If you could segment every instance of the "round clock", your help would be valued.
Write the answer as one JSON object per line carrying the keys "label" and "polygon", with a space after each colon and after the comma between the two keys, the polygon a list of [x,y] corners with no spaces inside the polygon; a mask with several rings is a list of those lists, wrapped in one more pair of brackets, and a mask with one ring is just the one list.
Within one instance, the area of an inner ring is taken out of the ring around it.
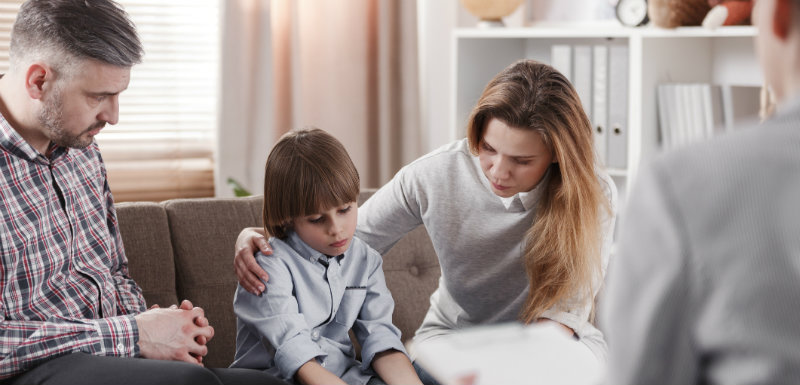
{"label": "round clock", "polygon": [[647,0],[619,0],[616,6],[616,15],[619,21],[625,26],[634,27],[646,24],[649,20],[647,12],[648,8]]}

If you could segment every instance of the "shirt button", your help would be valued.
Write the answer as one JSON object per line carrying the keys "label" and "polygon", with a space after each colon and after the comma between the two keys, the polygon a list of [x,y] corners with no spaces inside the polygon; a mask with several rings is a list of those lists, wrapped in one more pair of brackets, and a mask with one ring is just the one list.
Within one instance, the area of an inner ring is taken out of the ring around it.
{"label": "shirt button", "polygon": [[320,335],[319,331],[317,330],[313,330],[311,333],[311,338],[315,341],[317,341],[319,339]]}
{"label": "shirt button", "polygon": [[121,343],[120,343],[116,346],[118,350],[122,352],[123,351],[125,351],[125,346]]}
{"label": "shirt button", "polygon": [[326,367],[326,363],[323,359],[323,362],[322,360],[320,364],[322,367]]}

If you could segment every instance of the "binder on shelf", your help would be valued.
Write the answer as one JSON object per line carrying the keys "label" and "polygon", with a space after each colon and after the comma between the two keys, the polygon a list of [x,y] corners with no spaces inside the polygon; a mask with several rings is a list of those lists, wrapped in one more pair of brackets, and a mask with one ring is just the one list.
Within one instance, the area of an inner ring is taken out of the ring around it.
{"label": "binder on shelf", "polygon": [[659,126],[660,139],[663,147],[668,149],[673,146],[674,140],[674,134],[672,129],[675,125],[674,121],[676,118],[675,113],[676,115],[673,97],[674,92],[672,84],[662,84],[657,86],[657,110]]}
{"label": "binder on shelf", "polygon": [[682,88],[684,93],[683,105],[686,110],[686,120],[688,123],[686,126],[687,129],[686,134],[686,143],[698,142],[702,137],[703,127],[702,129],[703,119],[697,114],[701,111],[697,104],[697,95],[695,95],[694,85],[690,84],[684,84]]}
{"label": "binder on shelf", "polygon": [[574,47],[573,85],[581,101],[584,110],[590,122],[592,121],[592,47],[587,45],[578,45]]}
{"label": "binder on shelf", "polygon": [[[711,107],[706,108],[705,89],[711,86],[708,84],[691,84],[692,96],[692,105],[694,109],[694,115],[696,132],[694,138],[698,141],[709,139],[713,133],[713,123],[710,122],[711,117],[706,117],[707,110]],[[708,101],[710,104],[710,97]]]}
{"label": "binder on shelf", "polygon": [[593,59],[592,118],[594,133],[594,144],[597,157],[603,164],[607,164],[607,145],[608,117],[607,105],[608,91],[608,47],[605,45],[595,45],[593,48]]}
{"label": "binder on shelf", "polygon": [[692,133],[694,130],[691,114],[691,94],[686,84],[678,84],[675,88],[677,98],[679,125],[676,131],[676,139],[678,139],[675,146],[683,146],[692,142]]}
{"label": "binder on shelf", "polygon": [[670,148],[680,147],[691,143],[708,139],[722,132],[731,130],[735,125],[743,120],[752,119],[758,113],[760,87],[754,86],[719,86],[701,83],[691,84],[661,84],[657,88],[659,125],[663,148]]}
{"label": "binder on shelf", "polygon": [[612,45],[609,49],[608,65],[609,69],[609,82],[608,113],[609,125],[607,154],[608,158],[607,164],[609,167],[622,169],[627,167],[628,121],[628,47],[623,45]]}
{"label": "binder on shelf", "polygon": [[722,133],[725,129],[724,115],[723,112],[721,87],[707,84],[703,84],[703,105],[705,108],[706,126],[709,137]]}
{"label": "binder on shelf", "polygon": [[560,72],[572,83],[572,47],[569,45],[556,44],[556,45],[551,46],[551,66]]}

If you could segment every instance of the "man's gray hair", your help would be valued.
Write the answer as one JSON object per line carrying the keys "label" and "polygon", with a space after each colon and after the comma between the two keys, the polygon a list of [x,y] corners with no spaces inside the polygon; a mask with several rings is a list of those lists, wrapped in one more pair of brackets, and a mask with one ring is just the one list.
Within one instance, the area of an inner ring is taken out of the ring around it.
{"label": "man's gray hair", "polygon": [[[10,60],[13,67],[26,58],[34,60],[47,59],[56,61],[55,65],[71,67],[75,60],[93,59],[108,64],[124,67],[130,67],[141,62],[143,50],[135,27],[124,10],[116,2],[109,0],[28,0],[21,7],[12,30],[10,46]],[[69,68],[62,68],[67,73]]]}

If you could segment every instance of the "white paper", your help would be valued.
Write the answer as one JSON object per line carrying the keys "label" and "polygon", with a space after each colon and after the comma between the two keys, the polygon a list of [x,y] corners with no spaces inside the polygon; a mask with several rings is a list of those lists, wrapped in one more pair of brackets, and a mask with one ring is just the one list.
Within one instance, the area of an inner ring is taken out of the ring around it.
{"label": "white paper", "polygon": [[444,385],[490,385],[539,384],[564,385],[597,384],[602,380],[604,367],[584,344],[570,336],[560,327],[552,323],[543,323],[526,326],[515,323],[472,328],[419,343],[412,343],[409,348],[416,357],[416,362]]}

